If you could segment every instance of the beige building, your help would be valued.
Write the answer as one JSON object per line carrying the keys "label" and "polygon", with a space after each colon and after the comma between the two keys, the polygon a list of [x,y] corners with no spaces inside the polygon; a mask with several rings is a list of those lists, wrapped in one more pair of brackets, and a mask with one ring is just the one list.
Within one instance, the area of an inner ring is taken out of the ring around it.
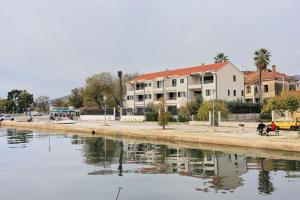
{"label": "beige building", "polygon": [[128,112],[135,113],[142,113],[145,107],[150,103],[158,103],[160,98],[164,97],[169,111],[172,112],[189,101],[193,101],[197,95],[201,95],[204,100],[220,99],[222,100],[231,101],[240,99],[244,100],[244,76],[242,72],[230,62],[226,62],[224,63],[220,63],[189,67],[145,74],[139,76],[127,83],[127,89],[125,106]]}
{"label": "beige building", "polygon": [[[266,70],[262,72],[262,98],[264,99],[278,95],[285,91],[295,91],[297,87],[297,81],[294,77],[281,73],[277,72],[275,66],[272,66],[272,70]],[[255,103],[259,103],[259,72],[255,71],[256,72],[250,71],[252,72],[244,72],[245,76],[245,100],[246,102]]]}

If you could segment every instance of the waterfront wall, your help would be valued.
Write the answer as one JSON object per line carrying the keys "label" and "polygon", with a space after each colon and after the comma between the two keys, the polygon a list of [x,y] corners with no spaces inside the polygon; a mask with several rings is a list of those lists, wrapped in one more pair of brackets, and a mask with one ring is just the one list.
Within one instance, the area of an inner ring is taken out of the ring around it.
{"label": "waterfront wall", "polygon": [[254,134],[253,136],[245,135],[238,135],[214,133],[215,132],[210,133],[208,132],[204,134],[186,132],[185,130],[167,129],[163,130],[155,127],[148,129],[136,127],[135,129],[127,129],[122,126],[121,127],[113,126],[104,126],[100,128],[96,128],[86,127],[75,124],[64,125],[60,124],[32,123],[25,122],[5,121],[1,121],[0,126],[8,128],[14,128],[31,130],[34,129],[50,132],[63,132],[71,134],[84,134],[91,135],[110,136],[120,138],[128,139],[147,140],[152,141],[154,140],[162,142],[166,141],[175,143],[180,142],[187,142],[200,143],[210,145],[223,145],[239,147],[285,151],[289,151],[300,152],[300,143],[296,137],[284,137],[280,136],[276,137],[264,137]]}
{"label": "waterfront wall", "polygon": [[120,119],[120,121],[127,122],[140,122],[145,121],[145,116],[141,115],[143,116],[133,115],[122,115]]}
{"label": "waterfront wall", "polygon": [[[105,116],[103,115],[81,115],[79,119],[79,120],[84,121],[105,121]],[[108,121],[114,121],[115,119],[115,115],[108,115],[106,116],[107,120]]]}

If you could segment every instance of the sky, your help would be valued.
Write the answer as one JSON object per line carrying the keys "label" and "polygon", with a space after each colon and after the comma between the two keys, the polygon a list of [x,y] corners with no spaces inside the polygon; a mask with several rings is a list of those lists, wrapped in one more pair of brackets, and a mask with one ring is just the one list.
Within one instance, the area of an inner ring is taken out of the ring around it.
{"label": "sky", "polygon": [[253,57],[254,51],[260,48],[267,48],[271,53],[271,65],[275,64],[278,70],[291,75],[300,74],[300,11],[300,1],[295,0],[148,0],[10,0],[0,0],[0,97],[4,98],[11,89],[25,89],[37,96],[46,95],[52,98],[68,95],[71,89],[85,85],[85,80],[88,76],[105,71],[116,74],[118,70],[130,73],[138,72],[143,73],[213,62],[213,57],[220,52],[224,52],[240,70],[254,70]]}

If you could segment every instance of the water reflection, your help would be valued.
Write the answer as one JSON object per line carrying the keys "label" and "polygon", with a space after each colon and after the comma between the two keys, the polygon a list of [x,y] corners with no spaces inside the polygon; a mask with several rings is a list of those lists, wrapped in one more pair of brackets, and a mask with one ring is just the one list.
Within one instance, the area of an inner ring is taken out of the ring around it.
{"label": "water reflection", "polygon": [[[171,174],[176,173],[183,176],[187,176],[204,180],[201,186],[194,189],[205,192],[212,190],[215,192],[221,191],[222,192],[227,191],[232,192],[239,187],[242,186],[244,181],[242,175],[248,172],[248,170],[259,170],[258,177],[258,193],[269,195],[276,190],[272,182],[271,171],[286,171],[286,178],[296,178],[300,177],[295,171],[300,171],[300,166],[299,161],[277,160],[272,160],[260,158],[248,158],[244,155],[233,154],[229,154],[221,152],[195,149],[182,149],[169,147],[165,145],[143,144],[133,143],[114,140],[110,140],[102,138],[86,138],[83,149],[86,163],[97,166],[97,170],[88,174],[91,175],[100,175],[117,174],[121,177],[125,173],[158,174]],[[126,170],[123,169],[125,164]]]}
{"label": "water reflection", "polygon": [[[250,187],[247,183],[250,173],[252,177],[250,184],[255,184],[253,188],[255,194],[266,195],[273,195],[282,188],[282,184],[299,181],[300,179],[300,162],[289,160],[275,160],[263,158],[254,158],[241,154],[227,153],[216,151],[182,148],[176,148],[176,146],[158,145],[147,143],[142,143],[108,139],[96,137],[88,138],[77,136],[65,136],[46,134],[37,134],[30,131],[18,131],[15,129],[9,129],[4,131],[0,129],[0,144],[7,144],[8,148],[24,147],[40,144],[39,148],[31,148],[31,151],[18,151],[18,154],[22,152],[25,155],[30,152],[35,155],[37,149],[44,149],[48,147],[47,158],[44,167],[65,164],[72,173],[70,177],[76,176],[74,168],[82,170],[77,173],[87,175],[94,180],[109,180],[113,177],[117,178],[121,176],[121,180],[128,180],[131,175],[136,175],[148,177],[160,177],[162,181],[166,176],[156,176],[160,174],[171,175],[167,177],[180,177],[180,180],[188,180],[197,183],[186,186],[193,190],[197,195],[204,193],[225,193],[237,195],[239,191],[245,190]],[[3,156],[12,153],[14,149],[7,151],[2,147]],[[283,174],[284,180],[278,185],[279,174]],[[70,164],[70,159],[78,156],[79,159]],[[6,162],[2,162],[2,169],[5,168]],[[29,166],[31,167],[30,159],[28,155],[25,159],[29,159]],[[48,170],[55,169],[59,171],[58,168],[49,167]],[[41,151],[39,159],[44,159]],[[23,165],[13,163],[18,167]],[[79,166],[79,162],[85,166]],[[23,159],[20,163],[26,162]],[[34,169],[33,175],[37,169]],[[53,161],[57,158],[57,162]]]}
{"label": "water reflection", "polygon": [[22,130],[11,129],[7,129],[7,143],[10,144],[24,144],[20,146],[14,145],[9,147],[13,148],[22,147],[26,147],[26,144],[30,142],[30,141],[33,137],[33,133],[32,131]]}

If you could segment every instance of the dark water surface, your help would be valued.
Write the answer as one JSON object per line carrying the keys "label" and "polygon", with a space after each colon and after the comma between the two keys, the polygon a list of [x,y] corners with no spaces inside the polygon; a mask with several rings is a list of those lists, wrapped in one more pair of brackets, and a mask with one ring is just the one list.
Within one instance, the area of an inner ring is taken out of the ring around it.
{"label": "dark water surface", "polygon": [[231,154],[221,152],[195,149],[183,149],[166,146],[116,140],[111,140],[99,137],[91,138],[85,138],[77,136],[59,135],[53,135],[35,132],[0,129],[0,200],[116,200],[119,191],[119,200],[131,200],[135,199],[150,200],[158,199],[169,200],[184,200],[244,199],[296,199],[300,194],[300,162],[288,160],[275,160],[247,157],[239,153]]}

